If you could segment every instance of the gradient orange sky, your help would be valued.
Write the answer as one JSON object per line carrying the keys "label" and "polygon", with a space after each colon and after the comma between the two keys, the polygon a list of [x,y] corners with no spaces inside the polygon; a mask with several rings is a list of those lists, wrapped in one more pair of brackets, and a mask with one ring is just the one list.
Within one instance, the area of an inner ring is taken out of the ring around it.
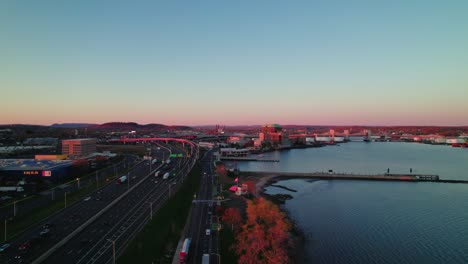
{"label": "gradient orange sky", "polygon": [[221,124],[230,125],[248,125],[269,123],[331,125],[468,125],[468,15],[468,2],[448,3],[426,1],[423,5],[398,1],[384,4],[373,1],[331,3],[327,1],[309,1],[290,3],[279,1],[258,2],[244,1],[229,2],[209,1],[182,4],[149,2],[138,5],[130,4],[114,5],[84,1],[56,4],[45,0],[26,4],[14,2],[0,4],[0,30],[4,36],[0,44],[0,85],[1,89],[0,124],[20,123],[45,124],[72,122],[101,123],[115,121],[193,125]]}

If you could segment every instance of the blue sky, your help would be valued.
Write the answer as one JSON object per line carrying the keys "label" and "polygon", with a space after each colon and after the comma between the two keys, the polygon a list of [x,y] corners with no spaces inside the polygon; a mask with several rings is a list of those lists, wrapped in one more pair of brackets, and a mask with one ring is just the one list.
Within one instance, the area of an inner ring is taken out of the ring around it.
{"label": "blue sky", "polygon": [[468,15],[468,1],[324,1],[145,1],[3,1],[0,5],[0,59],[0,83],[4,100],[0,106],[0,123],[30,123],[131,121],[194,125],[211,124],[259,124],[272,122],[286,124],[424,125],[468,125]]}

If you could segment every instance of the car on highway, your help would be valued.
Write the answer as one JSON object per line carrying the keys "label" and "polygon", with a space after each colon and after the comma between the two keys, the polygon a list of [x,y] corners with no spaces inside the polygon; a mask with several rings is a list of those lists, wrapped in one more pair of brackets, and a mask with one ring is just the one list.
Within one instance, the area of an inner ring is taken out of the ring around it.
{"label": "car on highway", "polygon": [[39,235],[43,237],[43,236],[47,236],[50,232],[50,229],[43,229],[40,233]]}
{"label": "car on highway", "polygon": [[0,247],[0,252],[2,252],[6,250],[6,249],[10,247],[10,244],[8,243],[6,243],[1,246]]}
{"label": "car on highway", "polygon": [[88,201],[92,198],[89,196],[85,198],[84,201]]}
{"label": "car on highway", "polygon": [[18,250],[24,250],[28,249],[30,245],[30,241],[28,240],[26,241],[22,244],[19,246]]}
{"label": "car on highway", "polygon": [[206,229],[206,234],[208,237],[211,233],[211,230],[210,229]]}
{"label": "car on highway", "polygon": [[13,199],[12,198],[11,196],[2,196],[0,199],[0,200],[4,201],[5,200]]}
{"label": "car on highway", "polygon": [[43,229],[50,229],[55,227],[55,224],[49,223],[47,223],[43,225]]}

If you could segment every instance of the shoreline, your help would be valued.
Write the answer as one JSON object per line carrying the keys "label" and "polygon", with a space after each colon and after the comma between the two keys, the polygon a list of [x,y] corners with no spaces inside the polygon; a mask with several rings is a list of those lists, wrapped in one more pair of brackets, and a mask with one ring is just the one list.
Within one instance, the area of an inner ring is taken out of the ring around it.
{"label": "shoreline", "polygon": [[286,220],[288,221],[290,225],[289,236],[291,244],[290,247],[289,254],[293,263],[301,264],[304,263],[305,257],[305,234],[297,224],[293,218],[288,210],[284,207],[285,201],[294,198],[289,194],[282,194],[270,195],[265,192],[265,187],[272,186],[283,189],[289,192],[297,192],[297,190],[294,190],[281,185],[274,184],[281,180],[281,175],[269,175],[271,176],[266,176],[259,179],[257,178],[256,184],[258,196],[261,196],[277,205],[279,208],[285,215]]}

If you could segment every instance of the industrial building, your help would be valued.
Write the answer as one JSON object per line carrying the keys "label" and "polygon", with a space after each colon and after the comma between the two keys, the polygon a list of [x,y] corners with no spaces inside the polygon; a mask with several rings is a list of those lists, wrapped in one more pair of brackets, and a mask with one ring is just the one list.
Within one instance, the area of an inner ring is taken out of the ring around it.
{"label": "industrial building", "polygon": [[72,158],[81,158],[86,157],[96,152],[97,152],[96,145],[96,139],[90,138],[86,138],[84,139],[74,139],[62,140],[62,154],[65,154]]}
{"label": "industrial building", "polygon": [[11,181],[15,182],[23,179],[28,182],[35,181],[40,179],[44,179],[57,180],[63,177],[66,177],[68,173],[68,168],[72,165],[72,161],[68,160],[46,160],[24,159],[0,159],[0,182],[4,183]]}

